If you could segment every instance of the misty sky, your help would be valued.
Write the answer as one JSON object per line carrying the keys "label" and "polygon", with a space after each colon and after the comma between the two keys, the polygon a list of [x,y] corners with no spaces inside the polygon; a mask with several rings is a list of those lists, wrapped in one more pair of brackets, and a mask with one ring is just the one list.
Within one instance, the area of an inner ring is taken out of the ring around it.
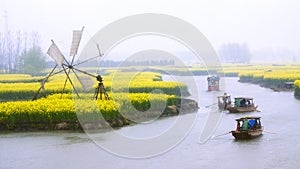
{"label": "misty sky", "polygon": [[[20,30],[24,32],[36,31],[40,34],[43,50],[47,50],[50,44],[51,39],[55,39],[63,51],[68,51],[72,36],[72,29],[80,29],[84,25],[86,29],[85,38],[88,39],[99,30],[106,25],[120,18],[135,14],[144,13],[159,13],[171,15],[182,19],[197,27],[208,39],[212,44],[216,50],[224,43],[232,42],[247,43],[251,50],[270,49],[295,51],[300,53],[300,1],[294,0],[277,1],[273,0],[253,0],[249,1],[231,0],[218,1],[214,0],[201,1],[191,0],[180,1],[176,0],[162,0],[158,1],[150,0],[87,0],[83,1],[65,0],[28,0],[24,1],[20,0],[0,0],[1,24],[0,31],[4,32],[7,25],[9,30]],[[7,24],[5,21],[5,9],[7,12]]]}

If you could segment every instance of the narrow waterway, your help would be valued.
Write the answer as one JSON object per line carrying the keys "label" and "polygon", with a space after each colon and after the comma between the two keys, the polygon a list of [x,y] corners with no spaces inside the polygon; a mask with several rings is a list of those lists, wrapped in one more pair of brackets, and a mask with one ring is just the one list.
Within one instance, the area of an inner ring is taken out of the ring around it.
{"label": "narrow waterway", "polygon": [[[299,130],[300,118],[300,100],[295,99],[292,92],[275,92],[266,88],[262,88],[257,85],[238,82],[238,78],[226,78],[226,92],[230,94],[234,97],[241,96],[246,96],[253,97],[255,102],[259,107],[260,112],[255,112],[244,114],[229,114],[226,112],[222,112],[222,116],[216,130],[212,135],[217,135],[231,131],[236,127],[235,119],[244,116],[261,116],[262,123],[266,131],[275,133],[277,134],[264,133],[263,136],[253,140],[245,141],[237,141],[229,134],[223,136],[210,139],[204,143],[200,143],[200,135],[211,109],[215,109],[214,105],[208,108],[204,107],[211,104],[213,93],[207,91],[206,76],[194,77],[198,85],[199,106],[200,108],[197,114],[197,118],[192,128],[185,138],[170,150],[160,155],[149,158],[138,159],[126,158],[115,155],[101,148],[91,140],[85,133],[67,132],[36,132],[14,133],[0,133],[0,169],[39,168],[37,169],[70,168],[74,169],[93,168],[97,168],[108,169],[112,168],[121,169],[139,169],[156,168],[165,169],[176,168],[197,169],[201,168],[208,169],[237,169],[241,168],[246,169],[261,168],[283,169],[298,168],[300,165],[300,134]],[[177,117],[168,117],[149,123],[130,126],[118,130],[118,132],[136,137],[146,137],[155,135],[168,129]],[[104,137],[110,133],[102,133],[98,141],[109,142],[114,142],[108,137]],[[193,114],[183,115],[187,118]],[[115,146],[127,146],[125,144]]]}

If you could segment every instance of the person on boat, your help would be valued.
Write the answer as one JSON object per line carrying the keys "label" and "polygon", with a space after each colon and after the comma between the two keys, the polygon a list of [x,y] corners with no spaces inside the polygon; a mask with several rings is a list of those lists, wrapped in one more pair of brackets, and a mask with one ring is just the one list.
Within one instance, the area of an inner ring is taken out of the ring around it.
{"label": "person on boat", "polygon": [[245,107],[245,99],[242,99],[240,102],[240,107]]}
{"label": "person on boat", "polygon": [[237,131],[241,131],[241,128],[239,120],[237,123]]}
{"label": "person on boat", "polygon": [[251,105],[251,104],[250,100],[247,100],[246,103],[246,107],[252,106]]}
{"label": "person on boat", "polygon": [[226,109],[228,104],[228,97],[226,92],[225,92],[223,97],[224,109]]}
{"label": "person on boat", "polygon": [[241,105],[241,101],[239,99],[235,99],[235,105],[236,107],[240,107]]}
{"label": "person on boat", "polygon": [[242,131],[247,131],[248,130],[249,122],[246,118],[243,122],[242,127]]}
{"label": "person on boat", "polygon": [[256,119],[255,122],[255,123],[253,127],[254,129],[261,128],[261,126],[260,121]]}

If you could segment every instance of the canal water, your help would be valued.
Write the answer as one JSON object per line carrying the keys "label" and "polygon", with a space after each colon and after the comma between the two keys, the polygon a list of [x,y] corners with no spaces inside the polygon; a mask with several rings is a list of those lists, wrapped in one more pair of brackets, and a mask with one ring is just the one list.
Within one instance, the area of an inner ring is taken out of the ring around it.
{"label": "canal water", "polygon": [[[136,159],[118,156],[101,148],[84,133],[76,132],[36,132],[14,133],[0,133],[0,169],[17,169],[22,168],[27,169],[45,169],[62,168],[83,169],[87,168],[116,169],[146,169],[150,168],[161,169],[179,168],[183,169],[227,169],[251,169],[270,169],[285,169],[298,168],[300,165],[300,134],[299,130],[300,120],[300,100],[295,99],[292,92],[274,92],[269,89],[260,87],[257,85],[238,82],[238,78],[226,78],[225,85],[226,92],[234,97],[241,96],[246,96],[253,97],[256,105],[258,105],[260,112],[255,112],[243,114],[230,114],[226,112],[221,112],[221,120],[219,121],[215,131],[212,131],[214,136],[229,132],[236,127],[235,119],[244,116],[261,116],[262,123],[266,132],[263,133],[262,137],[252,140],[244,141],[237,141],[229,134],[217,137],[212,137],[205,142],[201,142],[200,138],[211,109],[215,109],[216,105],[205,107],[213,103],[212,99],[213,93],[207,91],[206,77],[198,76],[200,77],[194,77],[198,85],[199,105],[200,109],[197,113],[197,118],[191,129],[187,134],[185,138],[171,149],[159,155],[147,158]],[[177,117],[168,117],[149,123],[130,126],[117,130],[120,132],[142,137],[153,134],[161,129],[165,130]],[[108,138],[104,136],[110,133],[103,133],[100,142],[114,142]],[[187,118],[193,114],[182,115]],[[153,128],[153,130],[144,130],[148,127]],[[168,76],[163,79],[168,80]],[[127,146],[122,144],[117,146]]]}

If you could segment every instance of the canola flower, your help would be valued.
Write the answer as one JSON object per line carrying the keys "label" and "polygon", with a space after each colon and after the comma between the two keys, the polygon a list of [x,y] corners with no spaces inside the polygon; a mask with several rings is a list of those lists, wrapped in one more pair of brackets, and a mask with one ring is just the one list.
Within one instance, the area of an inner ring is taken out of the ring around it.
{"label": "canola flower", "polygon": [[265,85],[263,86],[276,86],[280,85],[285,82],[292,82],[296,80],[300,79],[300,66],[298,65],[284,65],[274,66],[271,65],[267,66],[251,66],[247,68],[243,68],[243,67],[235,70],[239,73],[239,77],[241,82],[247,82],[260,83]]}
{"label": "canola flower", "polygon": [[[120,118],[122,113],[129,114],[135,111],[145,111],[151,108],[151,106],[160,106],[175,105],[177,98],[173,95],[154,94],[144,93],[137,93],[133,94],[123,93],[118,93],[114,95],[115,100],[97,100],[91,99],[91,95],[87,94],[83,95],[79,100],[75,95],[69,94],[64,94],[62,99],[60,99],[61,94],[56,94],[34,101],[28,101],[6,102],[0,103],[0,128],[14,129],[15,128],[26,124],[39,125],[45,125],[52,126],[61,122],[78,123],[78,115],[82,121],[80,122],[92,122],[98,119],[102,115],[105,120]],[[166,102],[166,105],[161,104]],[[119,112],[120,109],[123,112]]]}
{"label": "canola flower", "polygon": [[[108,76],[103,76],[104,84],[107,91],[120,92],[126,92],[135,93],[139,93],[150,92],[155,89],[158,89],[162,91],[167,94],[172,94],[179,95],[183,92],[187,96],[187,87],[184,83],[170,82],[165,82],[161,81],[162,77],[160,73],[144,72],[138,74],[131,72],[118,72],[118,78],[113,80],[114,76],[112,74]],[[40,82],[35,82],[33,83],[0,83],[0,101],[21,100],[28,100],[32,98],[35,93],[40,87]],[[60,74],[50,78],[48,83],[47,81],[44,86],[45,90],[43,94],[46,95],[58,93],[61,93],[66,78],[64,74]],[[80,93],[84,93],[88,92],[93,93],[97,85],[96,79],[92,78],[91,79],[94,84],[90,90],[86,91],[85,89],[73,74],[71,77],[76,89]],[[68,82],[65,89],[65,93],[72,93],[73,90],[71,84]],[[131,77],[134,77],[129,82],[127,77]]]}

